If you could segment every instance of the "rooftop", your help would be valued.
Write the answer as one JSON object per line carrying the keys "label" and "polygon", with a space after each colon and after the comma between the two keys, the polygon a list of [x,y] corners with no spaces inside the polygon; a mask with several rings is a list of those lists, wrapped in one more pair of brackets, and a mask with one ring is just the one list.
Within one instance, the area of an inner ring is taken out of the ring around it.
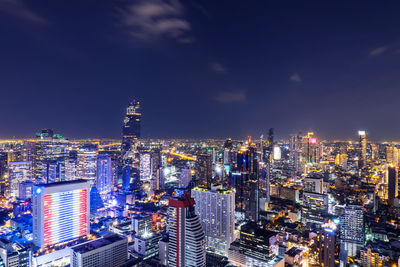
{"label": "rooftop", "polygon": [[87,180],[82,179],[78,179],[76,180],[68,181],[54,182],[56,183],[42,184],[43,183],[36,185],[38,186],[47,188],[52,187],[60,186],[64,185],[73,184],[86,183],[89,181]]}
{"label": "rooftop", "polygon": [[80,253],[84,253],[103,247],[111,244],[125,239],[125,238],[117,234],[112,234],[102,238],[96,239],[92,241],[87,242],[83,244],[75,246],[71,248],[74,252]]}

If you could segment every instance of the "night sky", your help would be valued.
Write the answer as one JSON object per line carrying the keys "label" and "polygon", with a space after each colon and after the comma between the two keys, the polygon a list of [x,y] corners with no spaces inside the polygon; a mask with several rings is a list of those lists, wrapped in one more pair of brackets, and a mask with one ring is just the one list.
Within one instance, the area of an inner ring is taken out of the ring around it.
{"label": "night sky", "polygon": [[19,137],[31,137],[42,128],[50,128],[70,138],[102,137],[109,138],[120,138],[125,108],[133,97],[142,102],[142,137],[178,138],[225,137],[244,138],[248,135],[259,136],[273,126],[278,137],[285,137],[300,130],[314,130],[317,136],[324,138],[356,138],[358,129],[365,129],[372,140],[400,140],[399,112],[400,108],[400,1],[288,1],[282,0],[176,1],[50,0],[0,0],[0,138]]}

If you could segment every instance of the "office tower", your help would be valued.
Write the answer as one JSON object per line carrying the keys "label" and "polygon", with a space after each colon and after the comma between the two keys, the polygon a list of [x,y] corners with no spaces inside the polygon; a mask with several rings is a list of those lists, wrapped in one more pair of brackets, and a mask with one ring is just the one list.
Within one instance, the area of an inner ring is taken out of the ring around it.
{"label": "office tower", "polygon": [[62,242],[74,239],[79,237],[88,235],[90,233],[89,212],[90,208],[89,189],[90,186],[87,180],[77,180],[46,184],[40,184],[34,187],[32,207],[33,213],[33,238],[35,245],[42,248]]}
{"label": "office tower", "polygon": [[318,141],[316,137],[314,136],[314,132],[308,132],[306,136],[302,138],[302,148],[303,158],[305,161],[305,163],[314,164],[314,163],[318,163],[319,159],[319,150]]}
{"label": "office tower", "polygon": [[179,179],[179,188],[186,188],[192,180],[191,171],[190,167],[185,167],[181,169],[181,173]]}
{"label": "office tower", "polygon": [[77,179],[77,151],[71,151],[68,157],[66,158],[65,163],[65,180],[68,181]]}
{"label": "office tower", "polygon": [[196,215],[194,206],[195,202],[193,198],[191,198],[187,195],[180,198],[173,198],[169,200],[168,215],[169,240],[168,257],[168,266],[172,267],[195,266],[206,266],[205,251],[205,237],[199,217]]}
{"label": "office tower", "polygon": [[231,165],[235,163],[235,159],[234,158],[235,156],[233,148],[233,144],[232,139],[228,139],[224,142],[224,146],[223,163],[225,165]]}
{"label": "office tower", "polygon": [[339,243],[338,236],[334,229],[328,228],[324,228],[318,235],[316,238],[316,242],[318,247],[318,256],[320,266],[329,267],[333,267],[338,266],[339,247]]}
{"label": "office tower", "polygon": [[203,185],[207,186],[207,185],[211,184],[212,176],[212,159],[210,154],[201,154],[197,155],[196,169],[195,174],[196,176],[194,181],[196,186],[197,185]]}
{"label": "office tower", "polygon": [[140,236],[145,235],[152,232],[152,215],[150,214],[135,214],[131,216],[132,224],[132,230],[135,231],[135,234]]}
{"label": "office tower", "polygon": [[191,195],[197,204],[196,205],[196,213],[199,217],[206,237],[206,250],[222,255],[227,256],[229,247],[234,240],[235,218],[235,193],[230,189],[223,188],[221,185],[214,185],[208,189],[205,187],[196,187],[191,191]]}
{"label": "office tower", "polygon": [[2,262],[0,262],[0,265],[6,267],[10,267],[29,266],[30,262],[30,254],[31,252],[29,248],[21,245],[17,242],[12,242],[4,238],[0,238],[0,255]]}
{"label": "office tower", "polygon": [[299,173],[302,173],[303,171],[301,152],[302,145],[301,140],[302,138],[299,133],[294,135],[291,135],[290,140],[289,146],[290,152],[290,161],[293,166],[293,170],[292,176],[294,176]]}
{"label": "office tower", "polygon": [[124,237],[120,235],[116,234],[109,234],[109,235],[74,246],[70,248],[71,267],[108,267],[121,266],[125,264],[128,258],[128,240]]}
{"label": "office tower", "polygon": [[247,147],[245,147],[238,151],[237,156],[237,171],[241,177],[234,186],[236,190],[236,210],[245,214],[245,218],[252,220],[257,222],[259,218],[259,187],[258,160],[256,148],[254,145],[250,145]]}
{"label": "office tower", "polygon": [[140,179],[142,183],[145,182],[150,182],[151,178],[151,170],[152,172],[151,165],[151,153],[148,151],[141,151],[140,154]]}
{"label": "office tower", "polygon": [[32,181],[28,180],[19,184],[19,191],[18,195],[20,199],[24,200],[31,199],[33,190],[34,183]]}
{"label": "office tower", "polygon": [[9,162],[9,192],[11,197],[18,197],[19,184],[25,181],[32,181],[33,179],[33,166],[31,161],[23,161],[21,162]]}
{"label": "office tower", "polygon": [[395,199],[398,195],[398,171],[396,167],[388,167],[387,170],[388,191],[388,204],[390,205],[394,205],[394,201]]}
{"label": "office tower", "polygon": [[97,162],[98,150],[96,145],[89,144],[83,146],[79,148],[77,156],[77,179],[82,179],[89,180],[94,184],[96,180],[97,176],[96,174],[97,170]]}
{"label": "office tower", "polygon": [[140,102],[134,99],[129,105],[126,110],[126,115],[124,119],[124,122],[122,130],[123,139],[122,140],[122,151],[125,155],[130,149],[136,149],[137,142],[140,137],[141,125],[141,119]]}
{"label": "office tower", "polygon": [[342,224],[340,228],[341,249],[346,250],[349,256],[356,256],[360,249],[364,244],[364,215],[363,206],[353,205],[349,205],[345,207],[343,215],[341,216],[341,220]]}
{"label": "office tower", "polygon": [[41,162],[42,166],[42,172],[39,180],[45,183],[50,183],[62,181],[65,179],[65,162],[64,160],[60,161],[54,160],[44,160]]}
{"label": "office tower", "polygon": [[[68,154],[67,150],[68,140],[64,137],[60,135],[55,133],[50,129],[42,129],[40,133],[36,133],[36,156],[34,162],[34,171],[36,182],[47,182],[60,181],[64,180],[65,175],[64,170],[65,163],[64,162]],[[58,167],[58,172],[52,170]],[[50,166],[55,164],[57,166]]]}
{"label": "office tower", "polygon": [[152,178],[152,182],[151,186],[153,191],[162,190],[164,189],[165,185],[165,181],[163,168],[162,167],[158,167],[160,168],[153,170]]}
{"label": "office tower", "polygon": [[134,245],[133,247],[136,255],[137,255],[145,260],[147,260],[153,258],[158,255],[159,249],[159,243],[162,238],[162,235],[151,232],[148,233],[144,235],[136,235],[134,239]]}
{"label": "office tower", "polygon": [[367,132],[359,130],[361,131],[358,131],[359,139],[359,167],[363,167],[363,166],[365,163],[366,159],[367,145],[366,133]]}
{"label": "office tower", "polygon": [[307,192],[311,192],[321,194],[325,193],[323,177],[306,177],[304,180],[304,191]]}
{"label": "office tower", "polygon": [[228,258],[230,263],[236,266],[284,266],[284,258],[280,256],[274,256],[273,253],[272,248],[275,244],[278,233],[264,229],[254,222],[249,222],[241,226],[240,233],[240,238],[233,242],[229,250],[229,254]]}
{"label": "office tower", "polygon": [[305,224],[308,229],[312,229],[319,228],[326,220],[328,212],[328,195],[309,192],[303,192],[302,219],[302,223]]}
{"label": "office tower", "polygon": [[99,192],[102,196],[104,196],[110,193],[111,193],[113,185],[112,182],[112,164],[111,157],[108,155],[103,154],[99,154],[97,160],[97,173],[96,186]]}
{"label": "office tower", "polygon": [[264,158],[262,158],[262,160],[265,164],[265,178],[261,185],[261,196],[265,198],[266,205],[267,207],[269,206],[270,198],[270,183],[272,172],[273,167],[274,151],[273,146],[274,148],[274,129],[270,127],[268,134],[268,139],[264,148],[262,148],[263,150],[263,154]]}

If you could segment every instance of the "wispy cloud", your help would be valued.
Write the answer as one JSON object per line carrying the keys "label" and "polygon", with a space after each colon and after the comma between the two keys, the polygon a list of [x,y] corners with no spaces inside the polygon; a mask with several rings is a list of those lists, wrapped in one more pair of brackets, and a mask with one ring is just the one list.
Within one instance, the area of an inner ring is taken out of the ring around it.
{"label": "wispy cloud", "polygon": [[290,76],[290,80],[294,82],[298,82],[298,83],[302,81],[301,77],[300,76],[296,71],[295,73],[294,73]]}
{"label": "wispy cloud", "polygon": [[30,22],[41,24],[48,24],[48,21],[41,16],[29,9],[29,7],[21,0],[0,0],[0,12],[1,12],[20,18]]}
{"label": "wispy cloud", "polygon": [[227,71],[226,67],[225,67],[221,64],[217,62],[214,62],[210,64],[210,66],[211,70],[217,73],[226,73]]}
{"label": "wispy cloud", "polygon": [[381,46],[383,47],[379,47],[371,51],[370,50],[369,56],[375,57],[373,56],[378,56],[384,53],[388,50],[388,46]]}
{"label": "wispy cloud", "polygon": [[121,8],[118,9],[119,23],[130,35],[138,39],[147,40],[154,40],[163,37],[174,39],[182,43],[188,43],[193,42],[194,38],[190,35],[191,31],[191,25],[184,17],[184,6],[177,0],[140,0],[130,5],[123,9]]}
{"label": "wispy cloud", "polygon": [[223,103],[242,102],[246,101],[247,99],[245,92],[241,91],[225,91],[217,94],[214,98],[217,101]]}

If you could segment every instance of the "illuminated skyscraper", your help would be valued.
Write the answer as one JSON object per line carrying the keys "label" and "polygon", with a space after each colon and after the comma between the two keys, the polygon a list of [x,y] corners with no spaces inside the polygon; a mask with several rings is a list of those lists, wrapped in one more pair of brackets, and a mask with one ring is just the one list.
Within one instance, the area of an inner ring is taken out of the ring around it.
{"label": "illuminated skyscraper", "polygon": [[207,186],[211,183],[212,175],[212,158],[210,154],[200,154],[198,155],[197,156],[196,168],[195,175],[195,180],[194,178],[195,185],[203,185]]}
{"label": "illuminated skyscraper", "polygon": [[99,154],[97,160],[97,173],[96,186],[100,194],[103,195],[110,193],[112,190],[113,185],[112,182],[112,163],[111,158],[109,155]]}
{"label": "illuminated skyscraper", "polygon": [[243,213],[247,219],[257,222],[259,218],[259,186],[258,159],[256,147],[254,145],[250,145],[241,149],[237,154],[237,173],[240,174],[235,181],[234,186],[236,190],[236,211]]}
{"label": "illuminated skyscraper", "polygon": [[363,206],[352,205],[348,205],[345,209],[343,214],[341,218],[342,226],[341,224],[340,231],[341,249],[346,250],[349,256],[356,256],[359,251],[364,245],[365,234],[364,225],[364,215]]}
{"label": "illuminated skyscraper", "polygon": [[362,167],[365,163],[366,158],[367,144],[366,132],[360,130],[359,132],[358,130],[359,140],[359,159],[360,165],[358,166]]}
{"label": "illuminated skyscraper", "polygon": [[205,187],[196,187],[191,191],[191,195],[194,199],[196,203],[196,213],[199,217],[205,233],[206,239],[206,247],[207,251],[212,251],[215,253],[227,256],[229,247],[234,240],[235,218],[235,193],[230,189],[225,189],[221,185],[217,186],[212,186],[209,190]]}
{"label": "illuminated skyscraper", "polygon": [[33,202],[32,206],[33,212],[33,237],[35,245],[42,248],[62,242],[74,239],[79,237],[88,235],[90,232],[89,211],[90,207],[89,184],[86,180],[76,180],[47,184],[40,184],[34,187],[33,194]]}
{"label": "illuminated skyscraper", "polygon": [[32,181],[33,179],[33,171],[32,162],[30,161],[24,161],[20,162],[10,162],[9,165],[9,192],[12,197],[18,197],[19,185],[21,183],[25,181]]}
{"label": "illuminated skyscraper", "polygon": [[80,179],[91,180],[94,185],[97,175],[96,176],[97,168],[97,154],[98,156],[97,146],[90,144],[91,145],[87,145],[80,147],[78,152],[77,159],[77,178]]}
{"label": "illuminated skyscraper", "polygon": [[169,199],[168,216],[169,239],[168,254],[169,254],[168,261],[168,266],[173,267],[181,267],[185,266],[189,267],[206,266],[205,249],[205,236],[199,217],[196,215],[194,207],[195,201],[187,195],[185,195],[181,198]]}
{"label": "illuminated skyscraper", "polygon": [[150,182],[151,178],[151,153],[148,151],[141,151],[140,154],[140,178],[141,182]]}
{"label": "illuminated skyscraper", "polygon": [[50,129],[43,129],[40,133],[36,133],[36,156],[34,162],[34,171],[36,182],[48,182],[61,181],[65,179],[65,160],[68,153],[66,149],[68,142],[66,138],[60,135],[55,133]]}
{"label": "illuminated skyscraper", "polygon": [[140,102],[134,99],[129,105],[126,110],[126,114],[122,130],[123,139],[122,142],[122,149],[124,154],[132,148],[136,146],[137,141],[140,137],[141,123],[141,119]]}

